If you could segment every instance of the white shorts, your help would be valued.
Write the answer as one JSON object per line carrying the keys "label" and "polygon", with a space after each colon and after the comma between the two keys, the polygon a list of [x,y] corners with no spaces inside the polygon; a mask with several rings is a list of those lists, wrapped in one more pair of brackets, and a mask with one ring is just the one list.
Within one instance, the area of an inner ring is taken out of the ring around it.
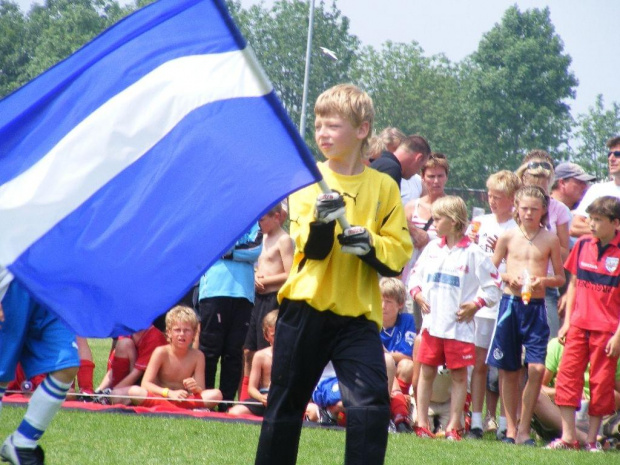
{"label": "white shorts", "polygon": [[487,349],[490,347],[495,326],[496,320],[491,318],[480,317],[474,316],[475,329],[474,342],[475,346],[480,348]]}

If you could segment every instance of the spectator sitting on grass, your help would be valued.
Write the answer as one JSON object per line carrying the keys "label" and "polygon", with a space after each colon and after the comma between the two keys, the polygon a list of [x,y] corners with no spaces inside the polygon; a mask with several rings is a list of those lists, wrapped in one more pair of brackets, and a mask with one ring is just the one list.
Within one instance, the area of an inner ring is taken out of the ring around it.
{"label": "spectator sitting on grass", "polygon": [[148,407],[163,405],[175,406],[188,409],[199,408],[214,408],[222,398],[221,392],[217,389],[204,389],[205,358],[201,351],[191,347],[198,328],[198,320],[196,314],[192,309],[182,306],[176,306],[167,313],[166,320],[166,333],[169,341],[167,345],[156,348],[148,364],[142,380],[141,386],[131,386],[126,390],[133,404]]}
{"label": "spectator sitting on grass", "polygon": [[[272,347],[275,335],[275,328],[278,314],[278,310],[273,310],[264,316],[262,321],[263,335],[269,344],[269,346],[258,351],[253,355],[247,392],[250,397],[241,399],[246,404],[239,404],[234,406],[228,410],[229,414],[234,416],[251,414],[259,416],[263,416],[267,403],[267,395],[269,387],[271,383],[271,371],[273,351]],[[261,402],[260,406],[255,401]]]}
{"label": "spectator sitting on grass", "polygon": [[167,344],[166,336],[154,326],[150,326],[148,329],[139,331],[129,336],[120,337],[114,349],[110,355],[108,363],[108,370],[94,394],[104,394],[94,398],[96,402],[109,403],[109,396],[113,389],[127,388],[140,383],[154,350],[158,347]]}

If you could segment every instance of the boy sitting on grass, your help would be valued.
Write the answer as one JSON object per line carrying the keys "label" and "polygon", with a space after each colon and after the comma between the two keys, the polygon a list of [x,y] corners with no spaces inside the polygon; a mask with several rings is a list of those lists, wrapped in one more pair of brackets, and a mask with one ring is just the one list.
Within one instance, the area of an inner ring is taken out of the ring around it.
{"label": "boy sitting on grass", "polygon": [[148,407],[163,405],[174,406],[187,409],[215,407],[222,398],[221,392],[217,389],[205,390],[204,385],[205,358],[201,351],[191,347],[198,328],[198,320],[194,311],[188,307],[176,306],[166,314],[166,334],[169,341],[168,345],[158,347],[153,353],[145,372],[140,386],[132,386],[127,390],[127,394],[132,397],[132,404]]}
{"label": "boy sitting on grass", "polygon": [[[258,351],[253,356],[247,392],[249,397],[241,399],[244,402],[251,401],[249,403],[236,405],[228,410],[229,414],[234,416],[251,414],[259,416],[263,416],[267,403],[267,395],[271,381],[271,369],[273,354],[273,345],[275,334],[275,330],[278,314],[278,310],[273,310],[264,316],[262,321],[263,335],[269,346]],[[259,402],[263,405],[258,405],[255,401]]]}

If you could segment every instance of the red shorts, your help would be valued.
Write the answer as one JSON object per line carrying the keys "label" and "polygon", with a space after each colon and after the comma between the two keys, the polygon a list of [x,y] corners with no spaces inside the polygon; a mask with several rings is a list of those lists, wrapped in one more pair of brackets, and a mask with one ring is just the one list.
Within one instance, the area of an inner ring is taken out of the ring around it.
{"label": "red shorts", "polygon": [[190,409],[205,408],[205,404],[200,394],[192,394],[187,400],[181,401],[175,401],[155,394],[149,393],[147,398],[139,405],[142,407],[147,407],[166,406],[176,408]]}
{"label": "red shorts", "polygon": [[605,352],[605,348],[612,334],[598,331],[588,331],[571,325],[566,336],[566,341],[556,380],[556,392],[555,401],[558,406],[569,406],[578,409],[581,403],[584,381],[584,375],[588,362],[590,363],[590,401],[588,410],[589,416],[602,416],[614,413],[615,409],[614,392],[616,367],[618,358],[608,357]]}
{"label": "red shorts", "polygon": [[473,366],[475,363],[475,347],[474,343],[468,343],[451,339],[447,339],[431,336],[425,328],[421,335],[421,342],[417,356],[417,361],[426,365],[435,366],[440,366],[445,365],[449,369],[456,369],[468,366]]}

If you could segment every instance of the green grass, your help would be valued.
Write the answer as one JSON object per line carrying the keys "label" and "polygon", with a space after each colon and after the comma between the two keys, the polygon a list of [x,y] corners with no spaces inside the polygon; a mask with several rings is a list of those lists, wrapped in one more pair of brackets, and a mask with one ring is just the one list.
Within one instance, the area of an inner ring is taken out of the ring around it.
{"label": "green grass", "polygon": [[[225,464],[236,465],[253,463],[260,426],[182,418],[151,417],[125,414],[97,413],[67,410],[61,410],[41,440],[41,445],[45,450],[48,464],[106,464]],[[512,464],[545,465],[594,464],[620,463],[620,453],[589,454],[584,452],[554,451],[501,444],[489,436],[481,441],[466,441],[451,443],[444,440],[425,440],[409,435],[391,434],[385,464],[459,464],[491,465]],[[338,430],[324,430],[316,428],[303,428],[298,463],[312,465],[334,465],[343,463],[345,432]],[[1,412],[0,439],[10,434],[21,420],[26,408],[5,405]],[[97,366],[95,382],[102,378],[110,345],[110,340],[90,341]]]}

